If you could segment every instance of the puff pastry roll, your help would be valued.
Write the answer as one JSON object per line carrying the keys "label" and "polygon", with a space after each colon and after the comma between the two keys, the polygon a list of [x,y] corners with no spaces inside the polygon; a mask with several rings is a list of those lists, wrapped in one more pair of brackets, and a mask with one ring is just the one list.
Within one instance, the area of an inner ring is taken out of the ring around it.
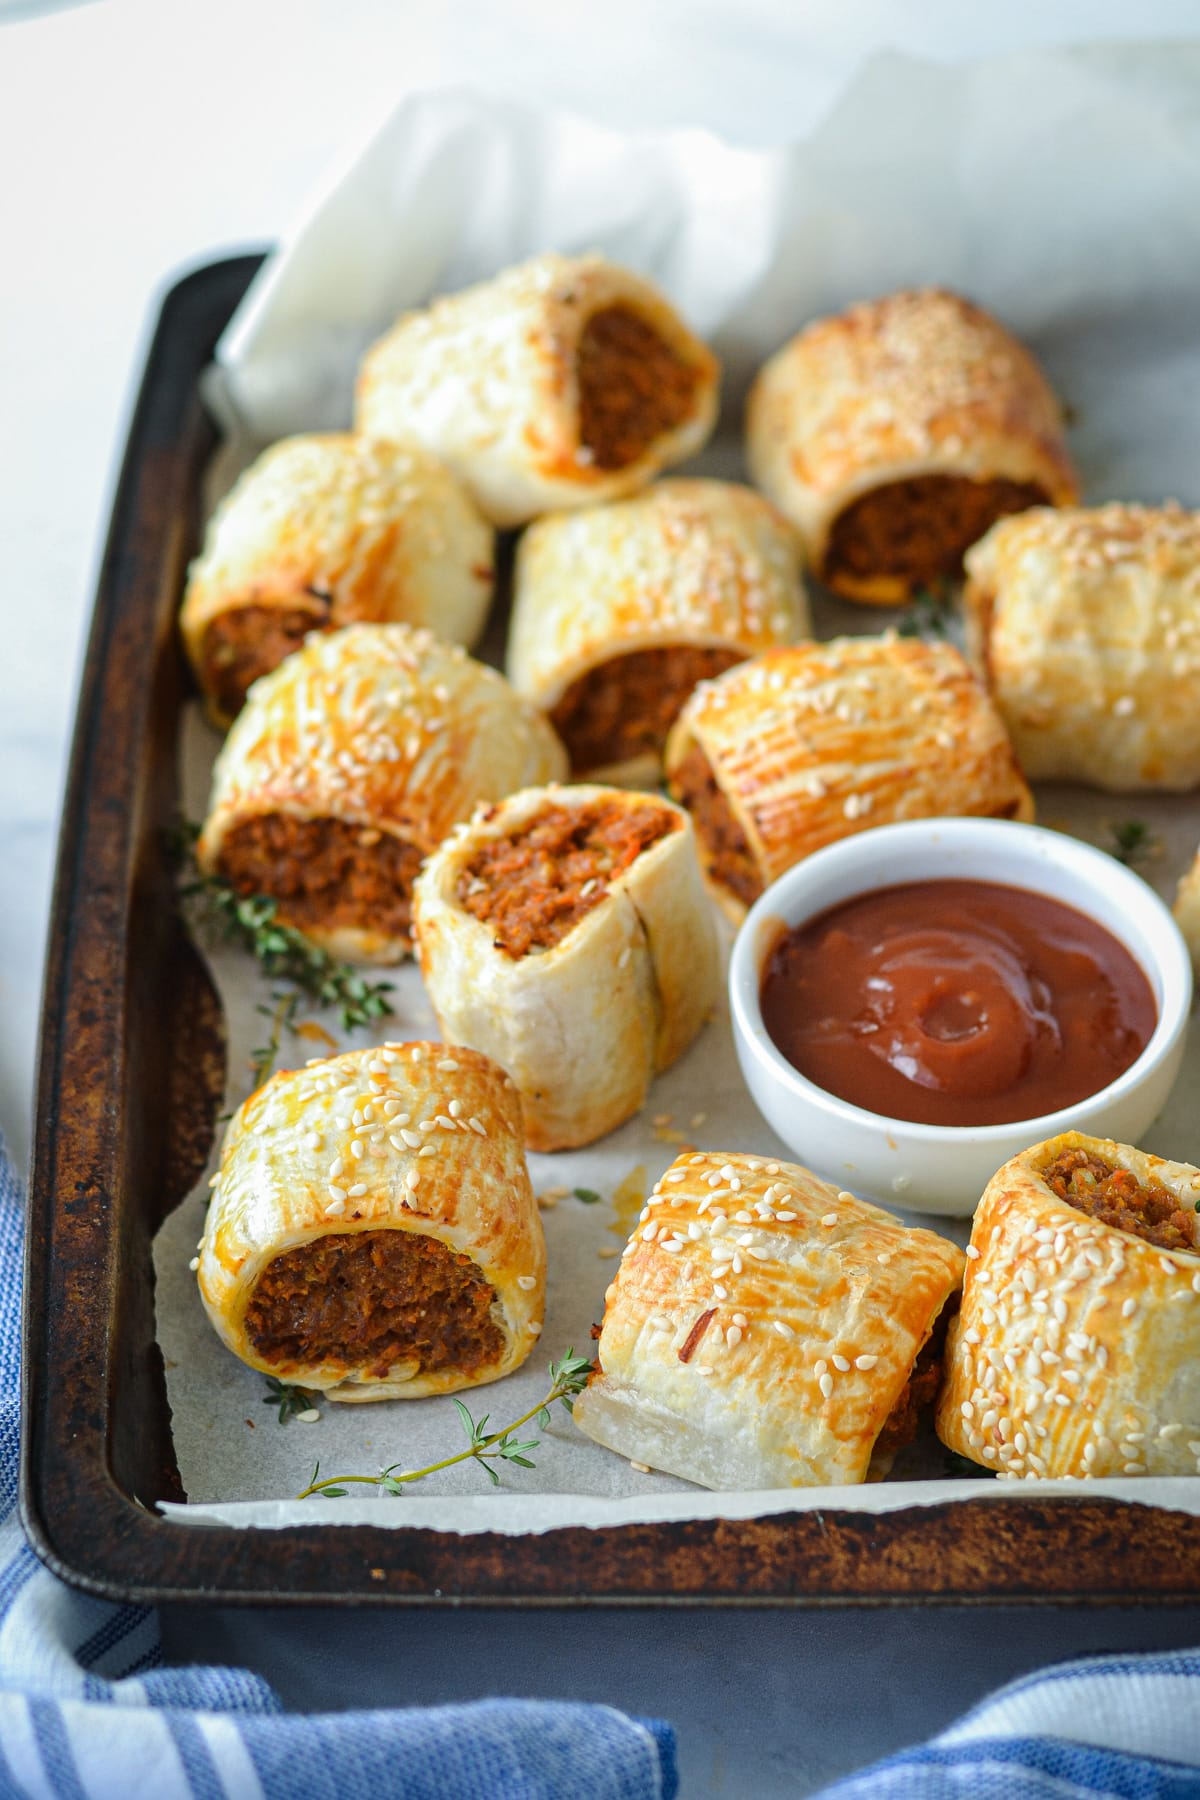
{"label": "puff pastry roll", "polygon": [[948,1332],[945,1381],[936,1416],[939,1436],[954,1450],[1010,1479],[1200,1473],[1200,1254],[1195,1207],[1200,1201],[1200,1171],[1115,1142],[1070,1132],[1034,1146],[1005,1164],[990,1181],[975,1215],[961,1310]]}
{"label": "puff pastry roll", "polygon": [[482,632],[493,589],[493,532],[459,483],[436,458],[421,450],[344,434],[292,437],[265,451],[228,494],[210,520],[202,553],[191,566],[180,619],[185,646],[215,722],[226,726],[241,709],[249,685],[300,646],[308,632],[360,621],[403,622],[430,628],[447,641],[472,645]]}
{"label": "puff pastry roll", "polygon": [[916,587],[959,573],[963,553],[999,516],[1043,503],[1066,504],[1078,498],[1078,483],[1066,450],[1061,409],[1034,358],[989,314],[953,293],[930,289],[897,293],[811,324],[770,359],[757,377],[747,409],[748,457],[753,478],[799,528],[814,572],[837,592],[853,600],[889,605],[903,602]]}
{"label": "puff pastry roll", "polygon": [[997,714],[963,657],[950,645],[888,635],[799,644],[768,652],[698,689],[681,713],[668,742],[665,767],[671,792],[692,811],[708,881],[721,906],[735,921],[778,874],[825,844],[874,825],[956,813],[1030,820],[1034,805]]}
{"label": "puff pastry roll", "polygon": [[829,1185],[802,1168],[745,1154],[691,1153],[677,1159],[653,1192],[626,1248],[608,1295],[598,1350],[598,1370],[575,1405],[574,1420],[587,1435],[628,1457],[717,1490],[850,1484],[886,1474],[897,1451],[914,1438],[919,1409],[932,1400],[940,1375],[940,1321],[963,1276],[964,1256],[954,1244],[926,1230],[907,1230],[891,1215]]}
{"label": "puff pastry roll", "polygon": [[1175,918],[1186,941],[1194,964],[1200,973],[1200,849],[1179,882],[1173,910]]}
{"label": "puff pastry roll", "polygon": [[787,523],[766,500],[742,485],[713,480],[675,479],[658,483],[636,498],[541,520],[524,533],[517,560],[507,672],[515,687],[549,713],[579,774],[651,784],[658,780],[667,731],[694,685],[751,655],[810,633],[809,609],[800,574],[798,545]]}
{"label": "puff pastry roll", "polygon": [[692,454],[707,440],[716,418],[720,365],[651,283],[597,255],[570,258],[548,253],[416,312],[408,313],[369,351],[361,367],[357,392],[357,427],[368,434],[421,443],[441,457],[468,486],[485,514],[498,525],[518,525],[541,513],[634,492],[664,468]]}
{"label": "puff pastry roll", "polygon": [[1200,782],[1200,514],[1178,508],[1111,504],[1097,509],[1037,510],[999,524],[968,554],[966,604],[970,642],[1030,778],[1075,780],[1115,792],[1191,789]]}
{"label": "puff pastry roll", "polygon": [[545,1275],[544,1238],[525,1163],[519,1099],[508,1077],[482,1054],[437,1043],[403,1043],[353,1052],[276,1074],[237,1110],[227,1132],[199,1254],[198,1279],[203,1304],[222,1342],[251,1367],[345,1401],[422,1397],[497,1380],[523,1363],[541,1332]]}
{"label": "puff pastry roll", "polygon": [[617,1126],[642,1107],[654,1076],[681,1056],[716,1007],[720,977],[716,936],[687,813],[658,797],[595,786],[532,789],[511,796],[455,830],[426,865],[416,885],[415,925],[422,975],[444,1036],[486,1051],[512,1075],[522,1096],[527,1140],[538,1151],[584,1145]]}
{"label": "puff pastry roll", "polygon": [[340,958],[377,963],[398,961],[409,950],[412,883],[422,860],[478,803],[566,773],[566,757],[549,724],[495,672],[426,633],[403,625],[358,625],[308,639],[304,647],[256,685],[216,761],[209,813],[197,848],[200,868],[223,875],[241,892],[274,897],[279,918]]}

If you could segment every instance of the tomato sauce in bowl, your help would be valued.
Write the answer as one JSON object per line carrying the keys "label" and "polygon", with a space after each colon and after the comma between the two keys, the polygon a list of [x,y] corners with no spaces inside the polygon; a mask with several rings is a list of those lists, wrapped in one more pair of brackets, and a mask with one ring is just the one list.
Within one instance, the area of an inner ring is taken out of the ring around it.
{"label": "tomato sauce in bowl", "polygon": [[774,1045],[801,1074],[828,1093],[883,1117],[946,1126],[996,1125],[1046,1115],[1098,1093],[1135,1062],[1154,1032],[1159,1014],[1148,977],[1130,951],[1100,923],[1058,900],[1017,887],[963,879],[931,879],[858,894],[795,928],[781,930],[763,963],[760,999],[763,1022]]}

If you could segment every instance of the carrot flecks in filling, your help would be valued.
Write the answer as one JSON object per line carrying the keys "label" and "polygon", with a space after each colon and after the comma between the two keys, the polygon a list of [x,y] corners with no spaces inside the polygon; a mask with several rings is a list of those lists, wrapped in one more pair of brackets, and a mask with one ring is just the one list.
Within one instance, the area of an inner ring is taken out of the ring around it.
{"label": "carrot flecks in filling", "polygon": [[913,477],[881,485],[853,502],[834,521],[821,574],[835,586],[838,575],[861,579],[883,574],[901,577],[916,585],[960,573],[963,554],[1000,517],[1046,503],[1048,497],[1038,485],[999,479],[976,481],[963,476],[942,474]]}
{"label": "carrot flecks in filling", "polygon": [[474,855],[459,876],[456,892],[457,903],[490,928],[495,944],[514,959],[552,948],[605,897],[609,884],[623,874],[646,849],[669,833],[682,828],[678,814],[650,800],[634,806],[604,802],[575,807],[551,805],[513,833],[488,840]]}
{"label": "carrot flecks in filling", "polygon": [[1177,1197],[1159,1183],[1143,1183],[1132,1171],[1117,1167],[1081,1149],[1064,1150],[1040,1174],[1054,1195],[1099,1222],[1131,1233],[1160,1248],[1196,1251],[1196,1214],[1187,1211]]}
{"label": "carrot flecks in filling", "polygon": [[573,682],[551,713],[552,722],[568,749],[576,774],[618,763],[648,753],[659,756],[670,729],[687,698],[700,681],[712,679],[743,658],[735,649],[677,645],[629,652],[611,658]]}
{"label": "carrot flecks in filling", "polygon": [[412,885],[423,859],[418,847],[397,837],[330,818],[304,820],[281,814],[265,814],[237,825],[223,840],[219,860],[220,872],[243,894],[264,894],[277,899],[279,920],[304,931],[315,927],[368,929],[402,937],[410,933]]}
{"label": "carrot flecks in filling", "polygon": [[396,1363],[417,1363],[422,1374],[449,1367],[469,1374],[496,1360],[503,1349],[503,1334],[490,1315],[496,1293],[470,1258],[427,1236],[411,1231],[389,1229],[328,1235],[274,1257],[257,1282],[245,1318],[247,1334],[257,1355],[277,1365],[339,1364],[381,1379]]}
{"label": "carrot flecks in filling", "polygon": [[715,778],[708,760],[698,745],[692,743],[671,781],[672,793],[693,815],[710,877],[748,906],[762,893],[762,882],[745,836]]}
{"label": "carrot flecks in filling", "polygon": [[602,470],[620,469],[636,461],[657,437],[674,429],[688,416],[696,386],[696,373],[639,314],[627,306],[617,305],[598,310],[588,321],[581,335],[577,353],[581,445],[591,452],[592,466]]}
{"label": "carrot flecks in filling", "polygon": [[284,608],[251,605],[230,609],[217,616],[209,626],[204,639],[203,662],[219,710],[228,717],[240,712],[250,685],[300,648],[308,633],[327,625],[330,603],[314,595],[312,603]]}

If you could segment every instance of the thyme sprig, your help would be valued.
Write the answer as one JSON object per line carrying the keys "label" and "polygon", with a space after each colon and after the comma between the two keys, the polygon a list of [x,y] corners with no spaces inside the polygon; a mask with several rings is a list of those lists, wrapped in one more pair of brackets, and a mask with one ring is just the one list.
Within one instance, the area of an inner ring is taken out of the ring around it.
{"label": "thyme sprig", "polygon": [[911,605],[902,616],[896,627],[899,636],[909,638],[945,638],[953,615],[952,597],[947,589],[920,588],[915,593]]}
{"label": "thyme sprig", "polygon": [[263,1397],[263,1403],[278,1407],[278,1422],[285,1425],[293,1417],[298,1416],[312,1409],[316,1396],[302,1387],[284,1382],[272,1376],[266,1376],[268,1392]]}
{"label": "thyme sprig", "polygon": [[284,990],[272,992],[272,1005],[258,1004],[255,1010],[270,1021],[270,1031],[267,1041],[251,1053],[250,1063],[255,1090],[262,1085],[274,1068],[280,1053],[284,1030],[295,1032],[295,1020],[302,998],[298,990]]}
{"label": "thyme sprig", "polygon": [[399,1462],[370,1475],[356,1474],[320,1477],[320,1463],[315,1464],[309,1483],[296,1497],[300,1499],[317,1495],[328,1498],[344,1497],[350,1484],[374,1486],[396,1497],[402,1496],[405,1486],[464,1461],[475,1460],[484,1470],[495,1487],[501,1484],[493,1462],[504,1461],[525,1469],[535,1467],[530,1455],[538,1448],[539,1438],[518,1439],[515,1434],[534,1419],[541,1430],[551,1423],[550,1407],[559,1402],[571,1412],[574,1398],[586,1384],[592,1363],[569,1348],[562,1359],[549,1365],[551,1388],[542,1400],[502,1430],[488,1432],[489,1413],[477,1420],[460,1400],[454,1399],[468,1448],[416,1470],[403,1471]]}
{"label": "thyme sprig", "polygon": [[[343,1029],[351,1031],[393,1013],[390,982],[371,983],[349,965],[339,961],[277,918],[277,900],[266,895],[241,895],[225,877],[199,869],[194,851],[201,827],[185,820],[173,836],[172,845],[181,874],[179,895],[200,921],[225,941],[240,945],[254,956],[269,979],[288,982],[320,1006],[337,1006]],[[286,1023],[292,1024],[294,1007]]]}
{"label": "thyme sprig", "polygon": [[1127,867],[1136,867],[1158,853],[1161,844],[1145,820],[1132,818],[1112,824],[1110,853]]}

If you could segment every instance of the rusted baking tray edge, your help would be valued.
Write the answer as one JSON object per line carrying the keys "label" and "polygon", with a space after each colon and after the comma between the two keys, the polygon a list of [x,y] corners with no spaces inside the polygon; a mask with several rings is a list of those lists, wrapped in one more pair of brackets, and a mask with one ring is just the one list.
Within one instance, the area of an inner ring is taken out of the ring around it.
{"label": "rusted baking tray edge", "polygon": [[261,258],[244,256],[204,266],[169,290],[162,305],[132,423],[100,577],[81,692],[58,863],[45,992],[27,1256],[21,1516],[38,1555],[68,1582],[100,1595],[140,1601],[548,1606],[570,1604],[1192,1603],[1200,1599],[1200,1518],[1090,1497],[966,1502],[873,1515],[825,1510],[742,1521],[704,1520],[523,1536],[324,1526],[276,1531],[186,1527],[154,1511],[157,1500],[184,1498],[175,1461],[161,1356],[154,1341],[152,1238],[164,1214],[188,1191],[207,1150],[224,1051],[219,1010],[203,969],[177,922],[165,832],[175,811],[178,713],[188,688],[173,628],[185,564],[196,543],[201,475],[216,440],[199,398],[198,378]]}

